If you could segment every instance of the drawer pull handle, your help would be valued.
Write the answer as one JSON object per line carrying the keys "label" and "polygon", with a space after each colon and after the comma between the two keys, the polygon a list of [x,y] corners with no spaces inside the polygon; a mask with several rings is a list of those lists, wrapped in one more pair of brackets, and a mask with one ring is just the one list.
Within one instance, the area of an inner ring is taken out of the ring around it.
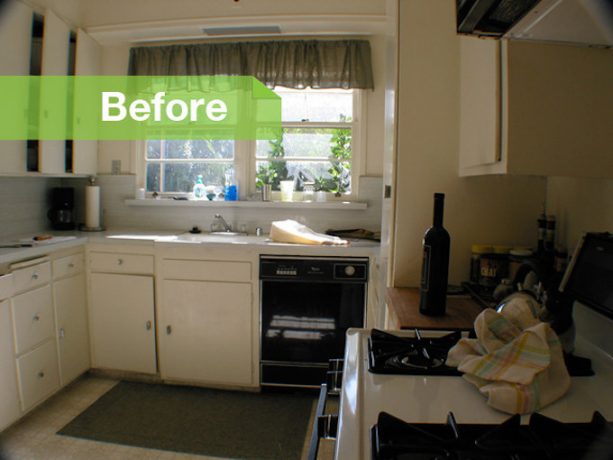
{"label": "drawer pull handle", "polygon": [[170,335],[172,333],[172,329],[170,325],[167,325],[166,329],[167,335]]}
{"label": "drawer pull handle", "polygon": [[152,329],[152,323],[150,320],[146,322],[146,330],[148,330],[148,331]]}
{"label": "drawer pull handle", "polygon": [[37,280],[39,277],[38,273],[33,273],[31,277],[33,280]]}
{"label": "drawer pull handle", "polygon": [[124,261],[124,260],[120,258],[117,262],[118,262],[118,265],[123,265]]}
{"label": "drawer pull handle", "polygon": [[40,320],[40,316],[38,313],[33,316],[33,321],[38,321]]}
{"label": "drawer pull handle", "polygon": [[73,263],[69,263],[68,266],[68,268],[74,268],[75,266],[75,264]]}
{"label": "drawer pull handle", "polygon": [[65,330],[64,328],[60,328],[59,331],[59,338],[62,339],[65,337]]}
{"label": "drawer pull handle", "polygon": [[45,377],[45,373],[43,371],[39,371],[41,372],[38,372],[38,377],[41,379]]}

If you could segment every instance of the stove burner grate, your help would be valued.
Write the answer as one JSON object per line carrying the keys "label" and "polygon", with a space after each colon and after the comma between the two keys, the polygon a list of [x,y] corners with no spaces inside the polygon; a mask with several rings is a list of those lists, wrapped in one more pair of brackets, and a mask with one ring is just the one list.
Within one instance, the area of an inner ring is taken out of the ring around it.
{"label": "stove burner grate", "polygon": [[401,337],[375,329],[372,329],[368,342],[369,370],[374,373],[392,374],[451,375],[461,375],[456,369],[445,365],[448,351],[462,337],[459,331],[441,337],[431,338],[423,338],[419,331],[415,331],[416,337]]}
{"label": "stove burner grate", "polygon": [[590,423],[563,423],[539,414],[532,414],[528,425],[521,425],[521,417],[517,415],[511,417],[499,425],[475,424],[458,424],[450,412],[446,424],[420,423],[407,423],[385,412],[380,412],[377,423],[371,430],[372,458],[378,460],[404,459],[409,460],[435,459],[480,460],[538,460],[542,459],[571,460],[587,459],[594,460],[611,460],[613,453],[613,422],[607,422],[599,412],[595,412]]}

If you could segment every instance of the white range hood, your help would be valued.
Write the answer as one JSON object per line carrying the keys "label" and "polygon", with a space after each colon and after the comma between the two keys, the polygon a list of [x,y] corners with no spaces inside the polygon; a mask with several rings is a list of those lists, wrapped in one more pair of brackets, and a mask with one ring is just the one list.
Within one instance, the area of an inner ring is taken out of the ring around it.
{"label": "white range hood", "polygon": [[602,46],[613,46],[613,3],[609,0],[542,0],[504,35],[505,38],[580,44]]}

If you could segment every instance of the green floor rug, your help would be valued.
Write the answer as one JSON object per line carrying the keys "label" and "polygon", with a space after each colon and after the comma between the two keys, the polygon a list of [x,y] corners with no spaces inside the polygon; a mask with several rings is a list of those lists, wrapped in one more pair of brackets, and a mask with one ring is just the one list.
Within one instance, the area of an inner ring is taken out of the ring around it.
{"label": "green floor rug", "polygon": [[120,382],[82,413],[60,430],[57,434],[106,442],[156,449],[221,457],[259,459],[300,459],[314,399],[313,395],[290,393],[254,393],[205,389],[192,387]]}

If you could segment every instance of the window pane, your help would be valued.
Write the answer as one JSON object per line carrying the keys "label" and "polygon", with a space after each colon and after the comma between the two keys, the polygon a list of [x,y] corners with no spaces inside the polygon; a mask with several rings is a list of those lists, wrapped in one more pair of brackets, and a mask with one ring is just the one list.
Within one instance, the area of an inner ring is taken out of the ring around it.
{"label": "window pane", "polygon": [[328,159],[333,153],[333,147],[341,147],[346,150],[346,155],[351,156],[351,129],[321,128],[285,128],[283,131],[283,155],[279,155],[274,142],[258,140],[256,146],[256,158],[263,158],[283,156],[286,158],[298,157],[318,159]]}
{"label": "window pane", "polygon": [[224,186],[225,174],[226,171],[233,171],[233,163],[230,162],[226,163],[196,163],[164,164],[164,192],[191,192],[198,175],[202,173],[205,186],[211,185],[218,186]]}
{"label": "window pane", "polygon": [[[344,192],[351,192],[351,177],[349,165],[345,162],[317,161],[258,161],[256,164],[257,171],[261,171],[265,168],[272,167],[277,172],[277,176],[273,183],[273,190],[279,190],[279,180],[295,179],[295,190],[302,191],[305,182],[315,182],[317,188],[326,191],[338,191],[340,182],[340,189]],[[335,170],[338,173],[334,175],[331,170]]]}
{"label": "window pane", "polygon": [[147,143],[146,150],[147,154],[146,158],[149,159],[160,159],[161,151],[161,141],[157,140],[148,140]]}
{"label": "window pane", "polygon": [[353,90],[301,90],[279,89],[274,91],[282,97],[282,121],[291,121],[332,122],[347,121],[352,120],[353,106]]}
{"label": "window pane", "polygon": [[159,164],[155,164],[149,163],[146,169],[146,190],[149,192],[160,192],[160,169],[161,169]]}
{"label": "window pane", "polygon": [[172,159],[232,159],[234,156],[234,141],[228,140],[169,140],[165,142],[165,158]]}

